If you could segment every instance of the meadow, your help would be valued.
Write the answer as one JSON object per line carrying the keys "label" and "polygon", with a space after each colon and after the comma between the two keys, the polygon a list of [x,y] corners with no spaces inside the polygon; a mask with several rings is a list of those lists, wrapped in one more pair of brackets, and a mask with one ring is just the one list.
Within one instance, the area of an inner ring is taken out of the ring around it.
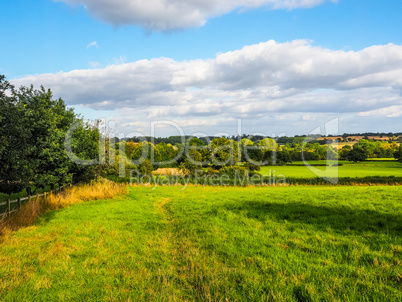
{"label": "meadow", "polygon": [[385,177],[389,176],[402,177],[402,163],[400,162],[388,160],[371,160],[358,163],[354,163],[346,161],[338,161],[342,166],[337,167],[331,166],[337,162],[335,161],[310,161],[309,163],[312,165],[322,164],[321,165],[329,164],[328,168],[324,166],[314,166],[311,168],[315,171],[311,171],[303,162],[294,162],[290,165],[280,166],[266,166],[262,167],[260,173],[264,175],[265,174],[274,173],[278,175],[282,174],[286,177],[301,178],[312,178],[317,177],[317,173],[327,177],[333,177],[338,175],[338,177],[346,177],[359,178],[373,176],[378,176]]}
{"label": "meadow", "polygon": [[253,188],[195,187],[131,187],[129,194],[110,200],[90,201],[47,213],[36,224],[4,236],[0,245],[0,301],[23,301],[66,300],[127,301],[401,301],[402,295],[402,187],[341,187],[273,187]]}

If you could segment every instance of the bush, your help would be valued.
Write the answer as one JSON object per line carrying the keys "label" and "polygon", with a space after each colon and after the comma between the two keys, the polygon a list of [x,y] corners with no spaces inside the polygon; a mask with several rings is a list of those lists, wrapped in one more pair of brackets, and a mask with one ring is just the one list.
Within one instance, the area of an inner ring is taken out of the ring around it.
{"label": "bush", "polygon": [[239,166],[225,166],[219,170],[219,175],[227,175],[232,179],[234,179],[236,175],[236,173],[242,177],[248,173],[249,171],[247,168]]}

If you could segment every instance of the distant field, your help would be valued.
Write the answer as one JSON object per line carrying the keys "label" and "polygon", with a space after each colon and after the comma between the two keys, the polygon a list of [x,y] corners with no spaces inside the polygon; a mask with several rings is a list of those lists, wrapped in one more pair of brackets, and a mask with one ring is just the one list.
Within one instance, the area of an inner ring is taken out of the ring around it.
{"label": "distant field", "polygon": [[187,187],[160,187],[154,190],[149,187],[132,188],[126,197],[116,200],[89,202],[47,214],[37,225],[19,231],[6,238],[0,246],[0,300],[5,301],[267,301],[402,301],[402,187],[380,187],[297,187],[251,188]]}
{"label": "distant field", "polygon": [[[378,176],[391,176],[402,177],[402,163],[393,161],[386,161],[373,160],[355,164],[348,162],[342,161],[338,162],[344,165],[343,166],[335,167],[312,167],[316,171],[327,171],[325,176],[329,177],[334,176],[339,172],[339,177],[355,177]],[[275,173],[277,175],[283,174],[287,177],[306,178],[317,177],[317,174],[313,172],[306,166],[268,166],[266,167],[262,167],[260,173],[263,174]],[[327,161],[311,161],[310,164],[325,164]],[[336,161],[328,161],[328,163],[332,165]],[[292,164],[301,164],[304,162],[295,162]]]}

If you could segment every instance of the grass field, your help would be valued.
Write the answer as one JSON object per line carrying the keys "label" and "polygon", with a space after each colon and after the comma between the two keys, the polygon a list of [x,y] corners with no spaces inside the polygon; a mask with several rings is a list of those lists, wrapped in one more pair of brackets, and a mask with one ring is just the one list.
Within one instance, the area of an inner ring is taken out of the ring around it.
{"label": "grass field", "polygon": [[[316,172],[320,173],[320,171],[326,171],[324,175],[326,177],[334,177],[337,173],[339,177],[356,177],[379,176],[391,176],[402,177],[402,163],[393,161],[378,161],[373,160],[355,164],[349,162],[339,161],[344,166],[334,167],[312,167]],[[262,167],[260,173],[263,174],[275,173],[277,175],[282,174],[286,177],[305,178],[317,177],[318,175],[305,166],[269,166],[265,167]],[[326,161],[312,161],[311,164],[326,164]],[[331,166],[336,161],[328,161]],[[303,164],[303,162],[295,162],[292,164]]]}
{"label": "grass field", "polygon": [[180,187],[160,187],[153,191],[150,187],[131,188],[127,196],[112,200],[88,202],[46,214],[36,225],[20,230],[5,237],[0,245],[0,300],[5,301],[210,301],[402,301],[402,187],[379,187],[296,187],[250,188],[189,187],[184,190]]}

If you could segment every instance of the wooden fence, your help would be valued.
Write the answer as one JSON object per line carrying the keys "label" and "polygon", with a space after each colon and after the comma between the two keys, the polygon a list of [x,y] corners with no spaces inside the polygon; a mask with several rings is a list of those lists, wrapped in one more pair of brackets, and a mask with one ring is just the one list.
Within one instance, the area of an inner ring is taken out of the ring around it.
{"label": "wooden fence", "polygon": [[[51,192],[46,192],[42,194],[37,194],[35,195],[22,198],[19,197],[18,199],[12,200],[9,199],[3,202],[0,202],[0,207],[6,206],[6,208],[4,212],[0,214],[0,219],[7,216],[20,210],[24,202],[29,202],[32,200],[39,200],[39,198],[44,198],[44,200],[46,200],[48,195],[54,193],[52,194],[57,194],[63,191],[65,187],[65,185],[54,190],[54,192],[50,191]],[[11,205],[16,203],[18,204],[16,208],[11,209],[12,207]]]}

